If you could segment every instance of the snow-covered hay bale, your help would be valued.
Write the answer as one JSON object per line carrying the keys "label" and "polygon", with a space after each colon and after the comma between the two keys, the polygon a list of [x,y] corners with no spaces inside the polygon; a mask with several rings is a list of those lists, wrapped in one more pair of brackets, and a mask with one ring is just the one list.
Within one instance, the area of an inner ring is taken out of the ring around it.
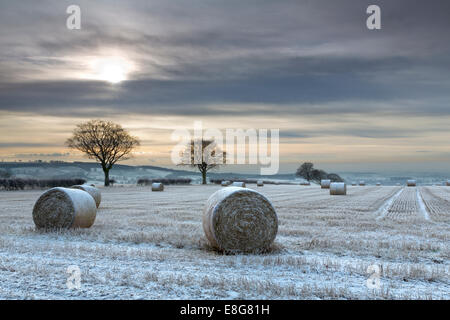
{"label": "snow-covered hay bale", "polygon": [[231,186],[236,187],[240,187],[245,188],[246,186],[245,182],[233,182],[231,185]]}
{"label": "snow-covered hay bale", "polygon": [[335,182],[330,184],[330,195],[346,195],[347,189],[346,184],[344,183],[339,182]]}
{"label": "snow-covered hay bale", "polygon": [[232,183],[229,181],[222,181],[221,184],[221,186],[225,187],[230,185]]}
{"label": "snow-covered hay bale", "polygon": [[446,186],[450,186],[450,180],[447,180],[446,182]]}
{"label": "snow-covered hay bale", "polygon": [[381,186],[381,183],[376,183],[376,186]]}
{"label": "snow-covered hay bale", "polygon": [[263,187],[264,186],[264,182],[262,180],[258,180],[257,182],[257,186],[259,187]]}
{"label": "snow-covered hay bale", "polygon": [[331,180],[327,179],[323,180],[321,180],[321,188],[324,189],[328,189],[330,188]]}
{"label": "snow-covered hay bale", "polygon": [[203,212],[203,228],[207,239],[214,248],[228,252],[261,252],[267,250],[275,239],[278,229],[278,219],[274,208],[269,200],[264,196],[258,192],[250,189],[237,187],[229,187],[217,191],[208,199]]}
{"label": "snow-covered hay bale", "polygon": [[407,180],[407,186],[410,187],[415,187],[417,183],[416,184],[416,180]]}
{"label": "snow-covered hay bale", "polygon": [[95,201],[97,209],[100,205],[101,201],[101,194],[100,190],[94,187],[91,186],[93,185],[74,185],[76,186],[72,186],[71,189],[77,189],[82,190],[88,193],[92,196]]}
{"label": "snow-covered hay bale", "polygon": [[299,185],[304,186],[310,186],[310,182],[308,181],[303,181],[299,183],[301,184]]}
{"label": "snow-covered hay bale", "polygon": [[365,181],[360,181],[359,184],[359,186],[365,186]]}
{"label": "snow-covered hay bale", "polygon": [[82,190],[57,187],[49,190],[42,194],[35,204],[32,212],[33,220],[37,228],[53,229],[60,228],[88,228],[92,226],[96,217],[96,203],[92,196],[88,193]]}
{"label": "snow-covered hay bale", "polygon": [[164,185],[161,183],[152,183],[151,190],[154,191],[164,191]]}
{"label": "snow-covered hay bale", "polygon": [[356,182],[352,182],[352,186],[356,186],[358,184]]}

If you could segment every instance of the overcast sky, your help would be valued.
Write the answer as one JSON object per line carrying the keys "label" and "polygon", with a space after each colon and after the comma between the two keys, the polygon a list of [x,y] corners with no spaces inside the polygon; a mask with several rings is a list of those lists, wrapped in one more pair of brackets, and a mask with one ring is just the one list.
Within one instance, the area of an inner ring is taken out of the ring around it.
{"label": "overcast sky", "polygon": [[[144,141],[131,163],[170,165],[171,133],[176,127],[191,129],[194,121],[202,120],[205,127],[226,128],[280,128],[281,144],[281,161],[287,166],[309,160],[330,167],[348,164],[353,168],[363,168],[367,162],[374,168],[398,167],[398,163],[418,167],[426,162],[449,163],[443,170],[450,170],[450,1],[367,1],[363,0],[247,1],[172,1],[1,1],[0,8],[0,157],[6,160],[51,159],[72,160],[83,158],[64,147],[64,142],[76,123],[94,118],[110,119],[118,122]],[[67,30],[66,25],[66,7],[72,4],[81,6],[81,30]],[[382,30],[368,30],[366,9],[371,3],[381,6]],[[118,83],[111,83],[107,77],[118,77]]]}

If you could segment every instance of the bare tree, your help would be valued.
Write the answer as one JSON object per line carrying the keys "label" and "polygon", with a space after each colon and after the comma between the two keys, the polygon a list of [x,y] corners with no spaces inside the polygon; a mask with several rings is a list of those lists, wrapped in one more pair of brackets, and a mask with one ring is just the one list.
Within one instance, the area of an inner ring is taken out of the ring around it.
{"label": "bare tree", "polygon": [[192,140],[187,144],[186,148],[183,152],[182,157],[182,161],[177,165],[188,166],[196,168],[201,172],[202,176],[202,184],[207,184],[207,172],[212,169],[217,168],[221,165],[226,164],[226,153],[219,148],[214,140],[209,140],[199,139],[197,140]]}
{"label": "bare tree", "polygon": [[305,162],[298,168],[296,172],[296,176],[302,177],[308,181],[320,182],[323,179],[329,179],[333,182],[342,182],[344,181],[338,174],[332,173],[329,174],[323,170],[317,169],[315,169],[313,163],[309,162]]}
{"label": "bare tree", "polygon": [[118,124],[109,121],[95,120],[91,120],[77,125],[73,132],[73,136],[66,141],[66,145],[70,148],[78,150],[86,154],[90,159],[94,159],[101,164],[105,176],[104,185],[110,186],[109,171],[116,162],[128,159],[133,149],[140,145],[139,139],[132,136]]}
{"label": "bare tree", "polygon": [[297,169],[296,176],[302,177],[308,181],[314,180],[313,179],[313,173],[314,167],[313,163],[309,162],[305,162]]}

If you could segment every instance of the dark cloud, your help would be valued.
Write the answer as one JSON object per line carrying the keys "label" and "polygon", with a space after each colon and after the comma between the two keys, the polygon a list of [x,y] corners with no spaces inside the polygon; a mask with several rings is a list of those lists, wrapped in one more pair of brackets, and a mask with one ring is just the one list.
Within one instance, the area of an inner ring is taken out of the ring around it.
{"label": "dark cloud", "polygon": [[27,153],[25,154],[15,154],[14,157],[19,158],[24,158],[31,157],[29,158],[40,157],[66,157],[70,156],[70,153]]}
{"label": "dark cloud", "polygon": [[[323,1],[195,1],[187,4],[183,1],[140,1],[122,2],[100,1],[79,1],[82,11],[82,30],[72,32],[65,29],[65,9],[71,1],[40,1],[38,6],[31,1],[0,3],[0,47],[0,110],[35,112],[41,114],[95,116],[112,113],[172,114],[181,115],[316,115],[359,113],[364,114],[379,113],[409,115],[449,115],[450,61],[450,1]],[[114,86],[99,81],[52,79],[52,71],[67,68],[79,71],[80,66],[72,66],[69,57],[94,53],[104,48],[115,48],[127,53],[139,68],[130,81]],[[365,27],[365,10],[369,4],[379,4],[382,9],[382,30],[370,31]],[[29,80],[42,74],[46,75],[40,80]],[[227,109],[233,103],[243,107]],[[373,135],[368,131],[359,134]]]}
{"label": "dark cloud", "polygon": [[[356,125],[345,127],[336,127],[322,128],[319,130],[304,129],[292,130],[280,130],[280,138],[296,139],[303,139],[308,138],[337,136],[341,137],[346,136],[363,138],[384,139],[407,138],[419,137],[423,135],[424,129],[411,127],[412,128],[384,127],[376,126],[376,124],[371,124],[363,127]],[[427,132],[439,132],[443,130],[443,128],[428,128]],[[416,151],[419,152],[428,152],[426,151]]]}
{"label": "dark cloud", "polygon": [[37,147],[35,148],[44,147],[51,147],[55,146],[55,144],[43,143],[33,143],[15,142],[11,142],[7,143],[0,143],[0,148],[17,148],[21,147],[28,148],[32,148]]}

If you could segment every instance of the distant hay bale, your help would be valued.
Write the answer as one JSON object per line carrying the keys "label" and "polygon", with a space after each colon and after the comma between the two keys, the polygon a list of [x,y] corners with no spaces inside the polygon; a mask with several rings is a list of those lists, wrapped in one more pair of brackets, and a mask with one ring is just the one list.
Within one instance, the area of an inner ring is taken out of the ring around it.
{"label": "distant hay bale", "polygon": [[264,186],[264,184],[262,180],[258,180],[257,182],[257,186],[260,187]]}
{"label": "distant hay bale", "polygon": [[321,188],[324,189],[328,189],[330,188],[331,180],[327,179],[323,180],[321,180]]}
{"label": "distant hay bale", "polygon": [[230,185],[232,183],[229,181],[222,181],[221,184],[221,186],[225,187]]}
{"label": "distant hay bale", "polygon": [[228,252],[262,252],[268,249],[274,240],[278,230],[278,219],[274,208],[269,200],[264,196],[258,192],[250,189],[237,187],[222,188],[209,197],[206,203],[203,214],[203,228],[207,239],[214,248]]}
{"label": "distant hay bale", "polygon": [[352,186],[356,186],[358,184],[356,182],[352,182]]}
{"label": "distant hay bale", "polygon": [[346,184],[341,182],[335,182],[330,184],[330,195],[346,195],[347,189]]}
{"label": "distant hay bale", "polygon": [[310,182],[308,181],[303,181],[299,183],[301,184],[299,185],[304,186],[310,186]]}
{"label": "distant hay bale", "polygon": [[73,189],[57,187],[49,190],[42,194],[35,204],[32,212],[33,220],[37,228],[53,229],[62,228],[88,228],[92,226],[96,217],[96,203],[92,196],[86,192],[78,189]]}
{"label": "distant hay bale", "polygon": [[246,186],[245,182],[233,182],[231,185],[231,186],[236,187],[240,187],[245,188]]}
{"label": "distant hay bale", "polygon": [[412,187],[416,186],[416,180],[407,180],[407,185],[408,187]]}
{"label": "distant hay bale", "polygon": [[447,180],[446,182],[446,186],[450,186],[450,180]]}
{"label": "distant hay bale", "polygon": [[365,186],[365,181],[360,181],[359,184],[359,186]]}
{"label": "distant hay bale", "polygon": [[77,189],[82,190],[88,193],[92,196],[95,201],[97,209],[100,205],[101,201],[101,194],[100,190],[96,188],[91,185],[76,185],[69,188],[73,189]]}
{"label": "distant hay bale", "polygon": [[161,183],[152,183],[152,185],[151,190],[154,191],[164,191],[164,185]]}
{"label": "distant hay bale", "polygon": [[376,183],[376,186],[381,186],[381,183]]}

